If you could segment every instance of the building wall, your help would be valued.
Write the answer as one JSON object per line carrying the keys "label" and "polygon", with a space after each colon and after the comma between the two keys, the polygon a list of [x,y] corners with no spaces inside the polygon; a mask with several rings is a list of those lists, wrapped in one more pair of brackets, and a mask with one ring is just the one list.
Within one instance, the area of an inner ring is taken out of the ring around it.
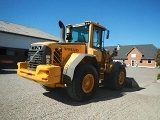
{"label": "building wall", "polygon": [[138,67],[147,67],[145,66],[150,67],[156,67],[156,63],[155,60],[142,60],[142,63],[139,63]]}
{"label": "building wall", "polygon": [[4,47],[17,48],[28,49],[30,47],[31,43],[40,42],[44,42],[48,40],[43,39],[30,37],[18,35],[5,33],[0,32],[0,47]]}
{"label": "building wall", "polygon": [[27,59],[27,52],[31,44],[31,43],[40,42],[44,42],[48,40],[43,39],[24,36],[13,34],[6,33],[0,32],[0,68],[17,68],[17,62],[24,61]]}
{"label": "building wall", "polygon": [[129,60],[125,60],[125,62],[127,66],[138,67],[155,67],[156,65],[156,64],[155,60],[152,59],[151,61],[150,59],[148,60],[149,59],[143,60],[141,59],[143,54],[141,53],[140,52],[137,48],[133,48],[130,53],[129,53],[127,57],[128,59]]}

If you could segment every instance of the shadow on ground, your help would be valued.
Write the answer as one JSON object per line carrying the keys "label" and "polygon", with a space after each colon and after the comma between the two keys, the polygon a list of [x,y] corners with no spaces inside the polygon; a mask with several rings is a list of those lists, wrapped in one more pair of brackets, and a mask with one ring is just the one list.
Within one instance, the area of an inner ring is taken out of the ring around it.
{"label": "shadow on ground", "polygon": [[16,74],[17,73],[16,69],[0,69],[0,74]]}
{"label": "shadow on ground", "polygon": [[126,78],[129,80],[126,80],[126,84],[124,89],[120,91],[116,91],[112,90],[102,87],[99,88],[94,96],[91,100],[84,102],[78,102],[73,100],[67,95],[67,91],[66,90],[61,88],[59,89],[53,89],[52,91],[48,91],[42,94],[45,96],[58,101],[68,105],[77,106],[83,105],[95,102],[103,101],[119,98],[124,96],[125,94],[125,92],[132,92],[139,91],[145,88],[140,88],[139,86],[135,87],[137,86],[132,87],[134,86],[131,87],[131,84],[134,82],[130,82],[134,80],[135,81],[133,78]]}

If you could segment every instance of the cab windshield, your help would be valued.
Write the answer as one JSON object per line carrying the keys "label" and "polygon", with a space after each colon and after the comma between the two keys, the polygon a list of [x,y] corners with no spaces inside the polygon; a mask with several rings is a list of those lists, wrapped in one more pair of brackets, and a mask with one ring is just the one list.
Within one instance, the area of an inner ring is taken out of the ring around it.
{"label": "cab windshield", "polygon": [[76,42],[83,42],[88,43],[89,30],[89,26],[80,26],[78,27],[73,27],[71,30],[72,37],[72,41],[73,43]]}

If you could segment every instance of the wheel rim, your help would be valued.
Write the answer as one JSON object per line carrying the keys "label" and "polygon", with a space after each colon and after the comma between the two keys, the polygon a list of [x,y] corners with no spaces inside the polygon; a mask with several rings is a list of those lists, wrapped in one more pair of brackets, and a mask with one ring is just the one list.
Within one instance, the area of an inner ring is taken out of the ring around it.
{"label": "wheel rim", "polygon": [[82,88],[85,93],[88,93],[92,91],[94,84],[94,79],[93,75],[89,74],[87,74],[84,78],[82,82]]}
{"label": "wheel rim", "polygon": [[124,83],[125,75],[123,71],[121,71],[119,75],[119,81],[118,79],[119,83],[119,84],[123,84]]}

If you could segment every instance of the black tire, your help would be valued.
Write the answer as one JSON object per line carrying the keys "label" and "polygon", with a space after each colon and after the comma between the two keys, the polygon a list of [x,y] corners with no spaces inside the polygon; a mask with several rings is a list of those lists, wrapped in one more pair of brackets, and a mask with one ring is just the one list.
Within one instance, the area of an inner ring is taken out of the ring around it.
{"label": "black tire", "polygon": [[126,71],[124,66],[119,64],[115,64],[111,72],[112,73],[105,73],[105,85],[107,88],[111,88],[111,89],[115,90],[119,91],[117,90],[122,90],[125,84],[126,75]]}
{"label": "black tire", "polygon": [[76,69],[75,70],[74,75],[72,81],[68,82],[67,85],[67,92],[70,97],[75,100],[80,101],[86,101],[92,98],[96,91],[98,87],[98,75],[96,70],[93,66],[86,64],[82,64],[84,65],[78,65]]}

